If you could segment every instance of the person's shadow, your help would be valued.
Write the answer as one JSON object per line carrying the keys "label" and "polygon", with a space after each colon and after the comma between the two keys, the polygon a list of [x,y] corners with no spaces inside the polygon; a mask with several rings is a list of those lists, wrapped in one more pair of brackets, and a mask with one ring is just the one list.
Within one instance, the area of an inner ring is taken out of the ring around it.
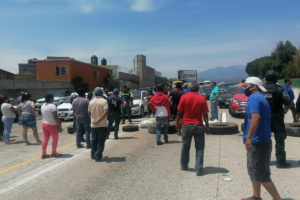
{"label": "person's shadow", "polygon": [[169,144],[174,144],[183,143],[181,141],[168,141]]}
{"label": "person's shadow", "polygon": [[113,157],[105,156],[102,160],[102,162],[110,163],[113,162],[126,162],[126,157]]}
{"label": "person's shadow", "polygon": [[[229,173],[230,171],[228,169],[219,167],[204,167],[203,170],[203,175],[214,174],[216,174],[221,173],[221,174],[225,173]],[[186,171],[195,172],[197,171],[193,168],[190,168]]]}
{"label": "person's shadow", "polygon": [[[300,166],[300,161],[292,160],[287,160],[286,162],[290,163],[292,165],[288,168],[285,169],[294,168],[299,168]],[[276,161],[270,161],[270,164],[271,166],[276,165]]]}
{"label": "person's shadow", "polygon": [[124,140],[137,139],[136,137],[120,137],[119,140]]}

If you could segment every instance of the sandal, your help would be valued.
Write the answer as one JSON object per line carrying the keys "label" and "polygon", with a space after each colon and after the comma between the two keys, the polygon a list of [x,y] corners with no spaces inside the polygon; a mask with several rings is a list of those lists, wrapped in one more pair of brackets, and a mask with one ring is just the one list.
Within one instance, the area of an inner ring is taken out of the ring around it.
{"label": "sandal", "polygon": [[51,157],[56,157],[57,158],[62,156],[62,154],[56,153],[55,154],[51,154]]}
{"label": "sandal", "polygon": [[41,156],[42,159],[49,158],[51,156],[47,154]]}

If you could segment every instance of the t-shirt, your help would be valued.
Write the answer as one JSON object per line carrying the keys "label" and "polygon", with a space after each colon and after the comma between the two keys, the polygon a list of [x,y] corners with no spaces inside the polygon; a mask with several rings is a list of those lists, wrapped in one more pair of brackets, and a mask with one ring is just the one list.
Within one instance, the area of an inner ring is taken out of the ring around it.
{"label": "t-shirt", "polygon": [[116,115],[121,115],[121,106],[123,101],[119,96],[111,95],[110,97],[109,95],[107,102],[108,100],[109,113],[114,115],[118,114]]}
{"label": "t-shirt", "polygon": [[251,115],[252,113],[256,113],[260,114],[260,121],[258,129],[256,131],[252,137],[252,143],[255,144],[259,144],[269,142],[271,137],[271,130],[270,126],[271,116],[271,112],[269,104],[262,94],[260,93],[253,93],[248,99],[246,109],[244,127],[243,141],[245,143],[248,133],[251,121]]}
{"label": "t-shirt", "polygon": [[132,99],[133,99],[131,95],[131,93],[127,92],[123,92],[121,95],[121,96],[124,102],[125,100],[127,103],[128,105],[129,103]]}
{"label": "t-shirt", "polygon": [[72,103],[72,107],[74,115],[76,116],[76,120],[81,121],[83,121],[89,119],[88,110],[89,100],[87,98],[83,97],[77,97]]}
{"label": "t-shirt", "polygon": [[34,102],[30,101],[24,101],[26,102],[21,102],[18,106],[18,108],[20,108],[22,112],[22,114],[33,115],[32,111],[33,105],[34,107]]}
{"label": "t-shirt", "polygon": [[190,92],[188,93],[183,95],[180,100],[178,108],[178,110],[183,112],[182,125],[195,124],[203,124],[202,118],[202,114],[204,114],[208,113],[208,108],[207,103],[205,97],[204,97],[197,92]]}
{"label": "t-shirt", "polygon": [[283,87],[284,89],[288,94],[291,100],[293,101],[295,97],[294,94],[294,93],[291,87],[285,84],[284,85]]}
{"label": "t-shirt", "polygon": [[211,92],[210,96],[210,100],[215,100],[216,96],[217,93],[219,96],[219,90],[218,86],[215,86]]}
{"label": "t-shirt", "polygon": [[41,110],[43,121],[43,123],[51,125],[57,125],[57,123],[54,117],[53,112],[57,112],[57,106],[56,108],[55,104],[49,103],[45,103],[41,106]]}
{"label": "t-shirt", "polygon": [[168,111],[166,107],[164,106],[155,106],[156,110],[155,116],[158,117],[168,117]]}
{"label": "t-shirt", "polygon": [[173,90],[175,91],[171,91],[169,95],[171,98],[172,103],[171,106],[171,113],[174,114],[177,112],[177,108],[179,104],[180,100],[182,96],[183,95],[185,94],[184,91],[178,90]]}
{"label": "t-shirt", "polygon": [[92,113],[91,114],[91,127],[95,128],[100,127],[107,127],[107,116],[104,117],[102,121],[98,122],[96,122],[103,113],[104,111],[108,109],[108,104],[107,100],[102,97],[96,97],[90,101],[88,108],[88,112]]}
{"label": "t-shirt", "polygon": [[6,103],[2,103],[1,108],[1,109],[3,116],[7,117],[8,118],[15,118],[16,116],[15,112],[13,112],[10,108],[13,106],[10,104]]}

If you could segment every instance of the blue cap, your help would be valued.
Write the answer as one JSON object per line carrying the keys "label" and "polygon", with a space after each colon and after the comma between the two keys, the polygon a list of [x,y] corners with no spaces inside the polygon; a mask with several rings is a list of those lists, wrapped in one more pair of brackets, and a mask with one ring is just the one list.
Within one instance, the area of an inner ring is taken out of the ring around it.
{"label": "blue cap", "polygon": [[119,91],[116,87],[113,91],[114,94],[119,94]]}
{"label": "blue cap", "polygon": [[95,96],[99,96],[103,94],[103,90],[99,87],[96,87],[94,90],[94,92]]}

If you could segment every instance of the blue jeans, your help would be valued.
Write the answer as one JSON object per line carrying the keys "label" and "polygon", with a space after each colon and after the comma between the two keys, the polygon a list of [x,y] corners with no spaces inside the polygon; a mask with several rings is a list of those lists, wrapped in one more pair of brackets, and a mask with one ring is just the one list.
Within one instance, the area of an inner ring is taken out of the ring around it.
{"label": "blue jeans", "polygon": [[96,128],[92,128],[92,139],[91,154],[91,158],[94,159],[98,160],[102,159],[102,154],[104,150],[106,138],[107,138],[107,127],[98,127]]}
{"label": "blue jeans", "polygon": [[11,130],[14,120],[14,118],[10,118],[3,116],[2,119],[2,121],[4,125],[4,129],[3,134],[4,138],[4,142],[7,143],[10,141],[10,136]]}
{"label": "blue jeans", "polygon": [[182,143],[181,158],[180,162],[181,166],[186,167],[188,167],[189,159],[189,155],[192,138],[193,136],[195,141],[196,155],[195,169],[197,172],[202,170],[203,168],[204,153],[205,141],[204,130],[204,126],[199,124],[189,124],[182,127]]}
{"label": "blue jeans", "polygon": [[161,130],[163,130],[164,134],[164,140],[167,141],[168,139],[168,117],[156,117],[156,141],[159,142],[161,137]]}
{"label": "blue jeans", "polygon": [[214,104],[211,100],[211,116],[210,120],[212,121],[216,119],[218,120],[218,102],[217,100]]}
{"label": "blue jeans", "polygon": [[91,126],[91,122],[89,118],[88,118],[84,120],[77,120],[76,135],[76,142],[77,146],[80,146],[81,144],[81,130],[84,130],[85,131],[85,135],[87,147],[90,147],[91,145],[90,138]]}

